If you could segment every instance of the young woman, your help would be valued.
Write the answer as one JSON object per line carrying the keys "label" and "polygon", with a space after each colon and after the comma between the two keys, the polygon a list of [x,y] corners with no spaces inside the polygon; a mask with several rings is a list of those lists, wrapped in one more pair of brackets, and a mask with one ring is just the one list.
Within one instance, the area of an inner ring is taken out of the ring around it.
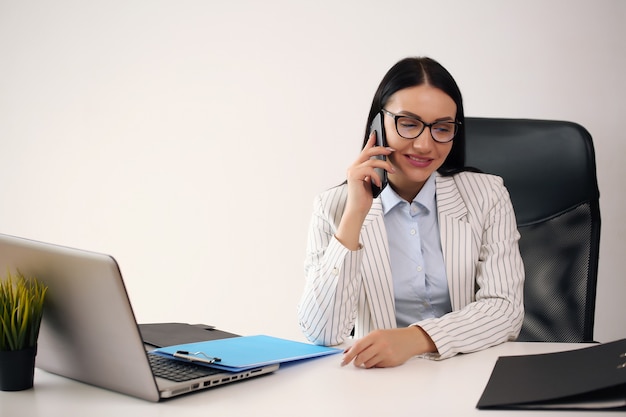
{"label": "young woman", "polygon": [[[432,359],[448,358],[456,354],[476,351],[516,338],[522,325],[524,269],[518,246],[519,235],[510,198],[501,178],[464,169],[465,128],[461,93],[455,81],[446,69],[430,58],[406,58],[395,64],[384,77],[374,97],[366,127],[381,112],[388,146],[375,146],[376,138],[367,128],[361,154],[348,169],[346,182],[319,195],[315,201],[305,261],[306,284],[298,309],[300,326],[307,338],[315,344],[340,345],[354,332],[355,340],[345,352],[342,364],[350,363],[367,368],[396,366],[419,354]],[[374,168],[386,169],[389,183],[377,198],[372,197],[371,183],[383,185]],[[372,158],[383,154],[387,160]]]}

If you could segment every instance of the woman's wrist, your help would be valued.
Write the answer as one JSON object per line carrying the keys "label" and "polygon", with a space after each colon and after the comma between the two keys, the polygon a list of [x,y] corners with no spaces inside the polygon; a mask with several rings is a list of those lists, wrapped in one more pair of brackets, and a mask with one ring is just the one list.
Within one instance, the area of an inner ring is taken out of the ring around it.
{"label": "woman's wrist", "polygon": [[354,251],[361,248],[360,239],[360,233],[363,221],[355,216],[351,216],[344,214],[335,234],[335,238],[348,249]]}
{"label": "woman's wrist", "polygon": [[416,351],[416,355],[427,353],[437,353],[437,348],[435,344],[431,338],[425,330],[419,326],[413,325],[408,328],[413,330],[416,343],[415,345]]}

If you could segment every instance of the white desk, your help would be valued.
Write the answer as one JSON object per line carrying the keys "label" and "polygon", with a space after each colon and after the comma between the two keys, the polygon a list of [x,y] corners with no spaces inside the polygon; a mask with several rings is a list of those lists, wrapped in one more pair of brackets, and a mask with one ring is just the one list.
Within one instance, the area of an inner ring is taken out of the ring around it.
{"label": "white desk", "polygon": [[[20,392],[0,392],[0,417],[74,416],[98,417],[137,416],[215,417],[274,416],[304,417],[363,416],[497,416],[534,417],[571,415],[571,412],[547,411],[507,411],[477,410],[475,406],[488,380],[498,356],[540,353],[572,349],[585,346],[577,344],[527,343],[508,343],[480,352],[459,356],[438,362],[415,358],[400,367],[385,369],[359,369],[352,366],[340,367],[340,354],[283,367],[274,374],[207,390],[159,403],[153,403],[101,389],[36,370],[34,389]],[[606,412],[580,412],[578,416],[606,416]]]}

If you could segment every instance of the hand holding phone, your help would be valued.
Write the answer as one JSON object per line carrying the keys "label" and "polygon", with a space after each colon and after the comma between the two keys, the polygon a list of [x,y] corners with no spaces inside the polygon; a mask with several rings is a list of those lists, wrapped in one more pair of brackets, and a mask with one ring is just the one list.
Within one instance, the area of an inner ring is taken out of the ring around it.
{"label": "hand holding phone", "polygon": [[[370,136],[373,131],[376,132],[376,146],[387,146],[385,132],[383,122],[382,120],[383,116],[382,111],[380,111],[373,120],[369,132]],[[387,171],[384,169],[379,168],[375,168],[375,170],[381,180],[381,187],[377,186],[372,180],[371,185],[373,198],[376,198],[388,184]],[[386,161],[386,155],[378,155],[373,157],[374,158]]]}

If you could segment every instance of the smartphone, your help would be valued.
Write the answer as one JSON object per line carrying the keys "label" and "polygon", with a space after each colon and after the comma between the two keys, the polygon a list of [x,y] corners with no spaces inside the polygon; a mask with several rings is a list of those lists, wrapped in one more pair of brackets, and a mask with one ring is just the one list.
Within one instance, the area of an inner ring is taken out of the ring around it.
{"label": "smartphone", "polygon": [[[373,131],[377,132],[376,133],[376,146],[387,146],[386,138],[385,133],[383,121],[383,115],[380,111],[373,120],[369,132],[370,136]],[[375,184],[371,180],[371,185],[373,198],[376,198],[388,184],[387,171],[379,168],[375,168],[375,170],[382,182],[382,186],[380,187]],[[386,155],[379,155],[374,157],[381,160],[386,160]]]}

